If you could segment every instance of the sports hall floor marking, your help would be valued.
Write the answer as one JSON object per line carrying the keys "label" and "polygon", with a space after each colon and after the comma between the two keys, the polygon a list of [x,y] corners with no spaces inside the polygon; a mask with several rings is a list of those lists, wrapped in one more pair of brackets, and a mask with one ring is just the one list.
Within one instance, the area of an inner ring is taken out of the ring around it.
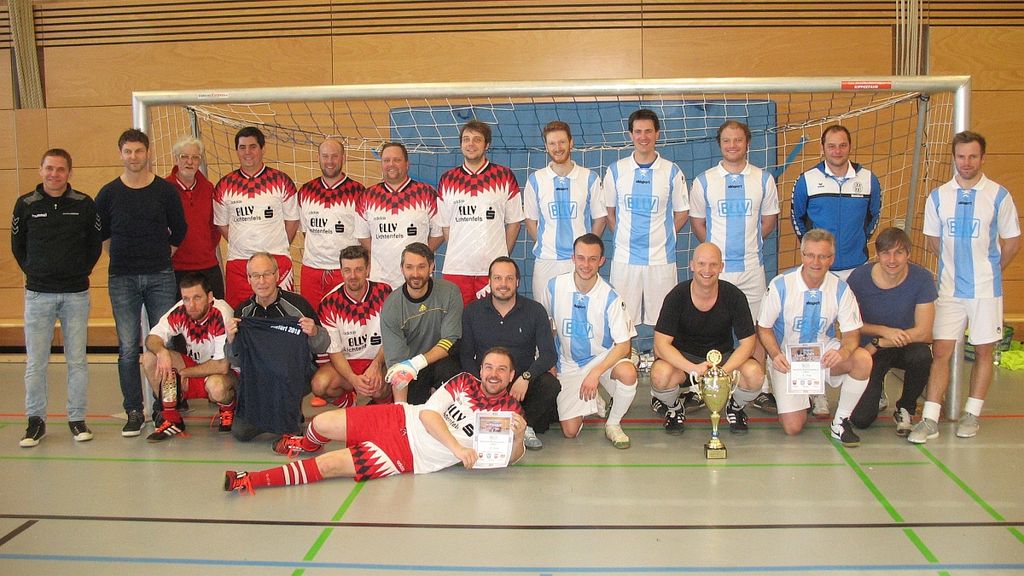
{"label": "sports hall floor marking", "polygon": [[[365,482],[356,482],[354,486],[345,500],[331,519],[332,522],[340,522],[347,511],[365,485]],[[333,527],[327,527],[321,533],[317,539],[307,552],[303,558],[303,562],[312,562],[330,535],[333,531]],[[304,569],[296,569],[291,576],[302,576],[304,573]]]}
{"label": "sports hall floor marking", "polygon": [[0,539],[0,548],[2,546],[38,522],[38,520],[29,520],[25,522],[9,532]]}

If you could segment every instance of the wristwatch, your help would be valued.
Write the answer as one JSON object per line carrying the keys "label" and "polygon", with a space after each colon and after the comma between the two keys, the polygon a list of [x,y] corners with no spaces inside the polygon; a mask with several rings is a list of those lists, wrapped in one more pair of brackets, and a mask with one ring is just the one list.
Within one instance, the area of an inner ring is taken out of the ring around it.
{"label": "wristwatch", "polygon": [[528,370],[524,371],[521,375],[522,378],[529,383],[532,379],[532,375],[530,371]]}
{"label": "wristwatch", "polygon": [[871,338],[870,342],[876,349],[881,348],[880,343],[879,345],[880,339],[880,337],[876,336]]}

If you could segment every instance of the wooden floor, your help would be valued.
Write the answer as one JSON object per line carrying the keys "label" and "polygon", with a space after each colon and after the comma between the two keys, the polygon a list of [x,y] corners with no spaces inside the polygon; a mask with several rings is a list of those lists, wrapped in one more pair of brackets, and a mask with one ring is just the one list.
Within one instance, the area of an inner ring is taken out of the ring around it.
{"label": "wooden floor", "polygon": [[[455,470],[359,483],[337,479],[310,486],[259,490],[253,497],[222,492],[224,469],[260,469],[284,463],[265,442],[241,444],[207,426],[215,408],[202,404],[187,417],[191,436],[157,445],[120,437],[120,399],[115,364],[109,356],[91,359],[88,422],[97,436],[91,442],[75,444],[65,424],[64,365],[52,365],[48,434],[37,448],[18,447],[25,426],[21,358],[0,359],[0,575],[165,574],[293,575],[304,574],[946,574],[1020,574],[1024,572],[1024,374],[998,370],[977,438],[956,439],[950,423],[940,423],[941,438],[917,447],[896,436],[889,416],[862,434],[862,446],[848,450],[828,439],[823,422],[814,423],[798,437],[787,438],[770,415],[751,410],[751,433],[740,438],[722,432],[730,453],[726,461],[706,462],[701,449],[710,431],[706,411],[692,415],[683,437],[666,435],[649,408],[649,386],[644,382],[624,425],[633,442],[632,450],[615,450],[604,438],[600,422],[589,423],[577,441],[544,434],[545,447],[506,471]],[[891,398],[899,382],[889,382]]]}

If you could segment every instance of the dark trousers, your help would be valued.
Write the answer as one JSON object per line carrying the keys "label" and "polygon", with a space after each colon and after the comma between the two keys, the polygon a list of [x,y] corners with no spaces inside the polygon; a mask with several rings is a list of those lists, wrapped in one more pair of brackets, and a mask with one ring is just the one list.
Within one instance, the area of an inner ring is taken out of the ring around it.
{"label": "dark trousers", "polygon": [[556,399],[562,388],[557,378],[547,371],[533,378],[521,403],[525,414],[527,425],[533,428],[535,432],[540,433],[547,431],[551,423],[558,420]]}
{"label": "dark trousers", "polygon": [[878,414],[878,406],[883,390],[884,378],[891,368],[902,368],[905,372],[903,390],[900,398],[896,404],[896,409],[905,408],[912,417],[915,413],[917,400],[927,385],[932,361],[930,345],[922,343],[913,343],[903,347],[881,348],[873,355],[873,368],[866,388],[850,418],[852,424],[859,428],[866,428],[874,422]]}
{"label": "dark trousers", "polygon": [[441,388],[445,382],[461,372],[459,364],[451,355],[437,362],[426,367],[419,371],[418,377],[408,385],[407,402],[412,405],[424,404],[430,397],[434,390]]}

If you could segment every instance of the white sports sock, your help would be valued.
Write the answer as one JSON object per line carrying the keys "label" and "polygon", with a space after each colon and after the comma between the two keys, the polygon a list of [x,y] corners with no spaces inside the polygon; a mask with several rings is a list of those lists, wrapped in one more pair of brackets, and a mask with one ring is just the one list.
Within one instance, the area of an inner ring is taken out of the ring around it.
{"label": "white sports sock", "polygon": [[929,419],[937,422],[940,418],[941,404],[935,402],[925,401],[922,412],[922,419]]}
{"label": "white sports sock", "polygon": [[855,379],[848,375],[846,376],[840,390],[839,400],[835,415],[837,421],[845,418],[849,418],[860,399],[867,386],[868,379]]}
{"label": "white sports sock", "polygon": [[968,413],[972,414],[976,416],[980,416],[984,402],[984,400],[972,397],[968,397],[965,404],[964,411]]}
{"label": "white sports sock", "polygon": [[622,418],[628,410],[631,405],[636,393],[636,385],[627,385],[615,379],[610,379],[615,386],[612,407],[605,425],[620,425]]}
{"label": "white sports sock", "polygon": [[678,401],[679,393],[679,386],[675,386],[668,390],[660,390],[651,389],[651,395],[659,400],[669,408],[675,406]]}
{"label": "white sports sock", "polygon": [[732,399],[737,408],[743,409],[746,404],[752,401],[760,394],[759,390],[750,391],[737,386],[732,393]]}

